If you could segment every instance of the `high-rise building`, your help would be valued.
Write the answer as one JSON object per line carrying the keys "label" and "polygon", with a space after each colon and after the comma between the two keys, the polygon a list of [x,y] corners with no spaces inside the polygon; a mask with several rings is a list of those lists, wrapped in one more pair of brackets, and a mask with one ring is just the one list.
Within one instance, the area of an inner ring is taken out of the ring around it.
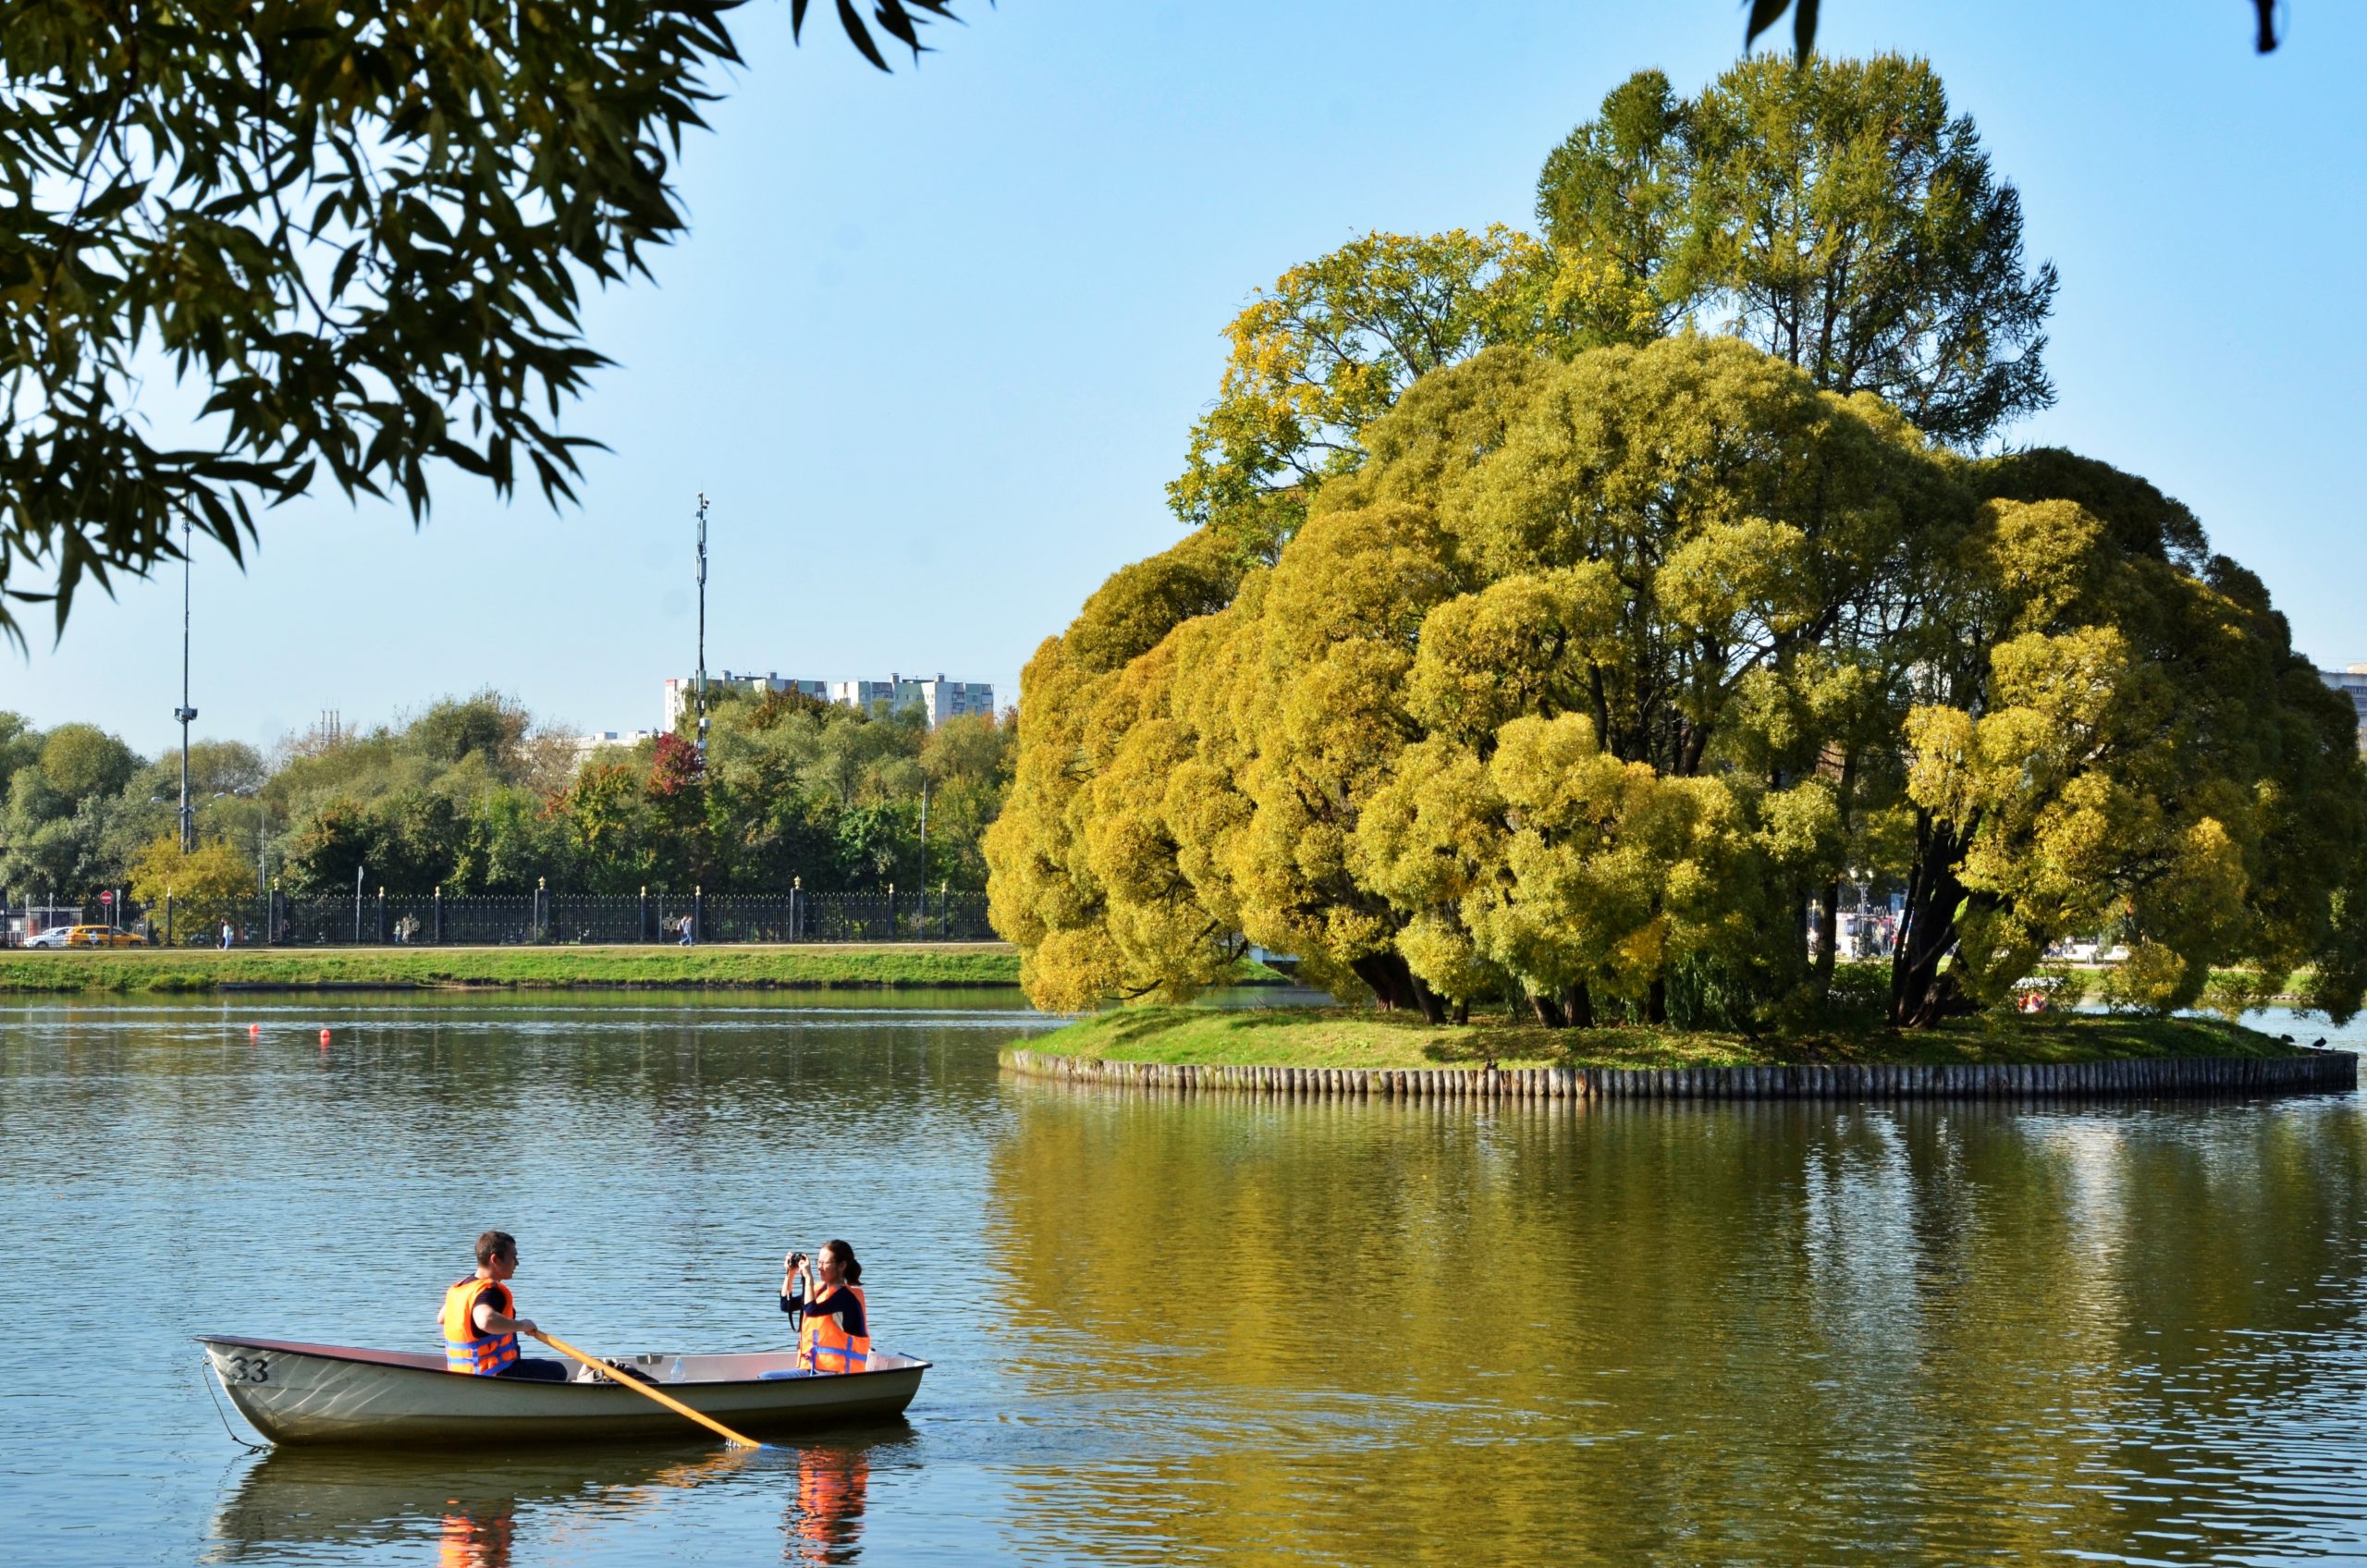
{"label": "high-rise building", "polygon": [[[906,678],[893,671],[886,680],[826,681],[779,677],[776,671],[759,675],[728,670],[709,680],[710,692],[728,686],[755,694],[790,692],[867,712],[883,704],[890,712],[912,706],[920,708],[933,730],[952,717],[969,715],[994,716],[994,691],[989,683],[951,681],[941,671],[932,678]],[[693,704],[695,682],[691,678],[665,680],[661,729],[671,732]]]}
{"label": "high-rise building", "polygon": [[905,678],[892,671],[888,680],[831,682],[830,701],[866,711],[877,704],[885,704],[890,711],[916,705],[926,714],[931,730],[952,717],[972,715],[994,716],[995,708],[991,684],[949,680],[941,671],[932,678]]}

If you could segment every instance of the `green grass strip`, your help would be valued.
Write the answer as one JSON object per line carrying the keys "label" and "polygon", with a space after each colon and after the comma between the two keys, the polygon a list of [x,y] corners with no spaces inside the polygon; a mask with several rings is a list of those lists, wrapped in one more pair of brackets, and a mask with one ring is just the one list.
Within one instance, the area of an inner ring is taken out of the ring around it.
{"label": "green grass strip", "polygon": [[1015,951],[1000,943],[913,944],[889,945],[511,947],[322,949],[131,949],[106,951],[11,951],[0,954],[0,994],[201,993],[233,987],[322,987],[715,988],[938,987],[1016,986],[1020,965]]}
{"label": "green grass strip", "polygon": [[2102,1014],[1980,1015],[1925,1031],[1835,1032],[1781,1038],[1638,1026],[1554,1030],[1497,1019],[1462,1026],[1428,1024],[1417,1017],[1345,1009],[1204,1009],[1128,1008],[1101,1013],[1026,1042],[1038,1054],[1178,1064],[1344,1068],[1471,1067],[1492,1060],[1498,1067],[1670,1068],[1826,1063],[2035,1063],[2174,1058],[2278,1057],[2297,1050],[2270,1035],[2215,1019]]}

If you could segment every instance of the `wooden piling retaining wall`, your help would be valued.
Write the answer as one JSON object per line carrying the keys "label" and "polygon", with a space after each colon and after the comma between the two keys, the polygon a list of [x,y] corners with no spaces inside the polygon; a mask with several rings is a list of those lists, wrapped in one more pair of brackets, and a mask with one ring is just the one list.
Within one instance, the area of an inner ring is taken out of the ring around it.
{"label": "wooden piling retaining wall", "polygon": [[2358,1057],[2329,1049],[2275,1059],[2156,1059],[2054,1064],[1876,1065],[1844,1064],[1675,1069],[1539,1068],[1494,1070],[1297,1068],[1163,1064],[1047,1055],[1013,1047],[1000,1053],[1001,1066],[1016,1073],[1064,1082],[1193,1092],[1227,1092],[1298,1096],[1370,1096],[1472,1100],[1637,1099],[1807,1099],[2000,1098],[2250,1095],[2260,1093],[2353,1091],[2358,1085]]}

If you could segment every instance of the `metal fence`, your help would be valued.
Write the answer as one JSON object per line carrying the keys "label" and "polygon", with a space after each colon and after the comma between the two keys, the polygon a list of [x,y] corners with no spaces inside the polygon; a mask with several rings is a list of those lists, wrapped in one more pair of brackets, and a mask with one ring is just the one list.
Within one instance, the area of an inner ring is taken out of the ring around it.
{"label": "metal fence", "polygon": [[[796,889],[779,894],[666,892],[612,896],[547,892],[447,898],[439,894],[294,897],[277,893],[247,901],[231,916],[232,940],[238,946],[299,947],[939,941],[994,940],[984,894],[870,892],[816,893]],[[125,902],[125,919],[111,922],[98,906],[88,906],[89,923],[143,931],[151,941],[213,944],[220,934],[216,922],[192,930],[186,910],[177,915],[167,902],[144,911]]]}
{"label": "metal fence", "polygon": [[276,946],[848,942],[993,939],[983,895],[938,892],[917,896],[890,891],[821,893],[794,890],[782,894],[651,892],[634,897],[551,893],[464,897],[374,895],[362,898],[275,899],[267,932],[259,917],[254,939]]}

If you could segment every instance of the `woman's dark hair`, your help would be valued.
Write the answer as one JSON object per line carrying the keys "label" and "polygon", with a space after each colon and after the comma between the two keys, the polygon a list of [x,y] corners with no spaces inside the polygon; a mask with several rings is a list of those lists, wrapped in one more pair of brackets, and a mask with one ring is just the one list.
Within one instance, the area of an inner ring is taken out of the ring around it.
{"label": "woman's dark hair", "polygon": [[834,1239],[825,1243],[825,1250],[833,1252],[840,1260],[844,1278],[847,1283],[859,1285],[862,1275],[862,1267],[850,1244],[843,1240]]}

